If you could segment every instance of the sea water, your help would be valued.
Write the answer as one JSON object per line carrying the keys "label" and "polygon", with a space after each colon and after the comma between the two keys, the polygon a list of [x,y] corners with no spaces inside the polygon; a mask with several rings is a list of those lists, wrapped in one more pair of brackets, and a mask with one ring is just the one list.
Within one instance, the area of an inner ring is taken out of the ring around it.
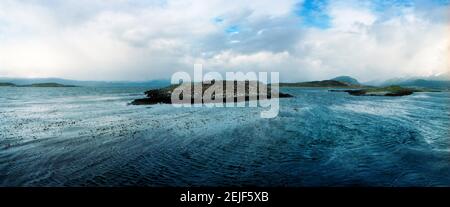
{"label": "sea water", "polygon": [[170,105],[132,106],[128,104],[134,99],[144,97],[145,88],[100,88],[88,87],[66,88],[24,88],[0,87],[0,186],[450,186],[450,93],[419,93],[403,97],[363,97],[351,96],[346,93],[335,93],[322,89],[281,88],[283,92],[293,94],[293,98],[280,99],[280,113],[275,119],[262,119],[259,114],[265,108],[176,108]]}

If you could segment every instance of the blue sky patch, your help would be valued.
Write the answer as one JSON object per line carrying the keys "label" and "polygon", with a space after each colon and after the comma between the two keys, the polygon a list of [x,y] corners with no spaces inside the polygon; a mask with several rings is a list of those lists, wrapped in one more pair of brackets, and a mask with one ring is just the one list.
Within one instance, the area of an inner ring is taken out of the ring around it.
{"label": "blue sky patch", "polygon": [[238,26],[236,25],[234,25],[229,27],[224,31],[229,34],[234,34],[239,33],[240,30]]}
{"label": "blue sky patch", "polygon": [[330,17],[327,15],[326,8],[328,4],[328,0],[305,0],[303,3],[298,5],[298,8],[296,12],[302,19],[302,25],[308,27],[313,27],[325,29],[330,27]]}
{"label": "blue sky patch", "polygon": [[296,12],[298,16],[302,17],[302,25],[308,27],[314,27],[318,28],[325,29],[330,27],[330,17],[327,15],[326,8],[328,4],[328,0],[305,0],[303,3],[299,4]]}

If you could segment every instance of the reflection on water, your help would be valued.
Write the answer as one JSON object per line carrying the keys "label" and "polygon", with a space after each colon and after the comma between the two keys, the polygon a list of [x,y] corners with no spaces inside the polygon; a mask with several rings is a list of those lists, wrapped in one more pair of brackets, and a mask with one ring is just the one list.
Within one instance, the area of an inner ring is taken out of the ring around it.
{"label": "reflection on water", "polygon": [[162,186],[345,186],[353,185],[366,186],[450,186],[450,130],[450,93],[423,93],[405,97],[356,97],[343,93],[331,93],[324,90],[307,90],[288,88],[282,90],[296,96],[290,99],[281,99],[280,115],[274,119],[260,119],[261,108],[175,108],[169,105],[137,106],[128,105],[133,99],[142,97],[143,88],[0,88],[0,186],[125,186],[129,185]]}

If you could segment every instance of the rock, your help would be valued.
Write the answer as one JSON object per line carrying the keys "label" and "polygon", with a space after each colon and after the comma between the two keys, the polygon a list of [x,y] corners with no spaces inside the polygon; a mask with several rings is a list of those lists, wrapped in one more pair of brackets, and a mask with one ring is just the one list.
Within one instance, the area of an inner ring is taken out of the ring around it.
{"label": "rock", "polygon": [[346,92],[354,96],[405,96],[413,94],[415,92],[420,92],[419,90],[415,89],[403,88],[399,86],[388,86],[390,87],[376,88],[370,88],[355,90],[330,90],[330,92]]}
{"label": "rock", "polygon": [[[259,86],[266,86],[265,84],[259,82],[253,81],[245,81],[244,83],[236,81],[221,81],[223,89],[223,93],[219,94],[213,93],[210,99],[205,100],[203,97],[208,89],[212,90],[219,85],[213,79],[212,83],[186,83],[173,85],[163,88],[150,90],[145,92],[148,98],[136,99],[130,104],[135,105],[149,105],[162,103],[163,104],[170,104],[172,103],[171,99],[172,93],[177,88],[185,91],[190,90],[192,94],[188,94],[187,101],[193,104],[195,100],[200,100],[204,103],[208,103],[225,102],[227,97],[231,97],[235,103],[242,99],[246,101],[252,100],[269,99],[271,98],[271,89],[269,85],[267,89],[267,94],[261,94],[258,90]],[[245,84],[245,92],[243,93],[237,90],[238,84]],[[234,84],[234,91],[226,91],[226,83],[230,84]],[[292,95],[279,92],[279,98],[287,98],[292,97]],[[202,89],[202,93],[200,94],[194,93],[194,87],[196,86]],[[183,94],[181,94],[180,97],[181,98]]]}

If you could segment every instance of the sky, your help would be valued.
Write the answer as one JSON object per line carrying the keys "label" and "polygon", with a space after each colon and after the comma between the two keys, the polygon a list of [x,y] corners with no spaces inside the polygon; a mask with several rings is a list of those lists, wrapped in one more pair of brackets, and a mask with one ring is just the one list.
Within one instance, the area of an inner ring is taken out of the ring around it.
{"label": "sky", "polygon": [[297,0],[207,0],[45,0],[0,0],[0,77],[56,77],[81,80],[143,80],[168,79],[177,71],[193,72],[193,64],[203,64],[204,72],[215,71],[222,73],[236,71],[249,72],[280,72],[281,81],[323,80],[342,75],[350,75],[362,81],[383,80],[392,78],[435,75],[450,71],[450,0]]}

